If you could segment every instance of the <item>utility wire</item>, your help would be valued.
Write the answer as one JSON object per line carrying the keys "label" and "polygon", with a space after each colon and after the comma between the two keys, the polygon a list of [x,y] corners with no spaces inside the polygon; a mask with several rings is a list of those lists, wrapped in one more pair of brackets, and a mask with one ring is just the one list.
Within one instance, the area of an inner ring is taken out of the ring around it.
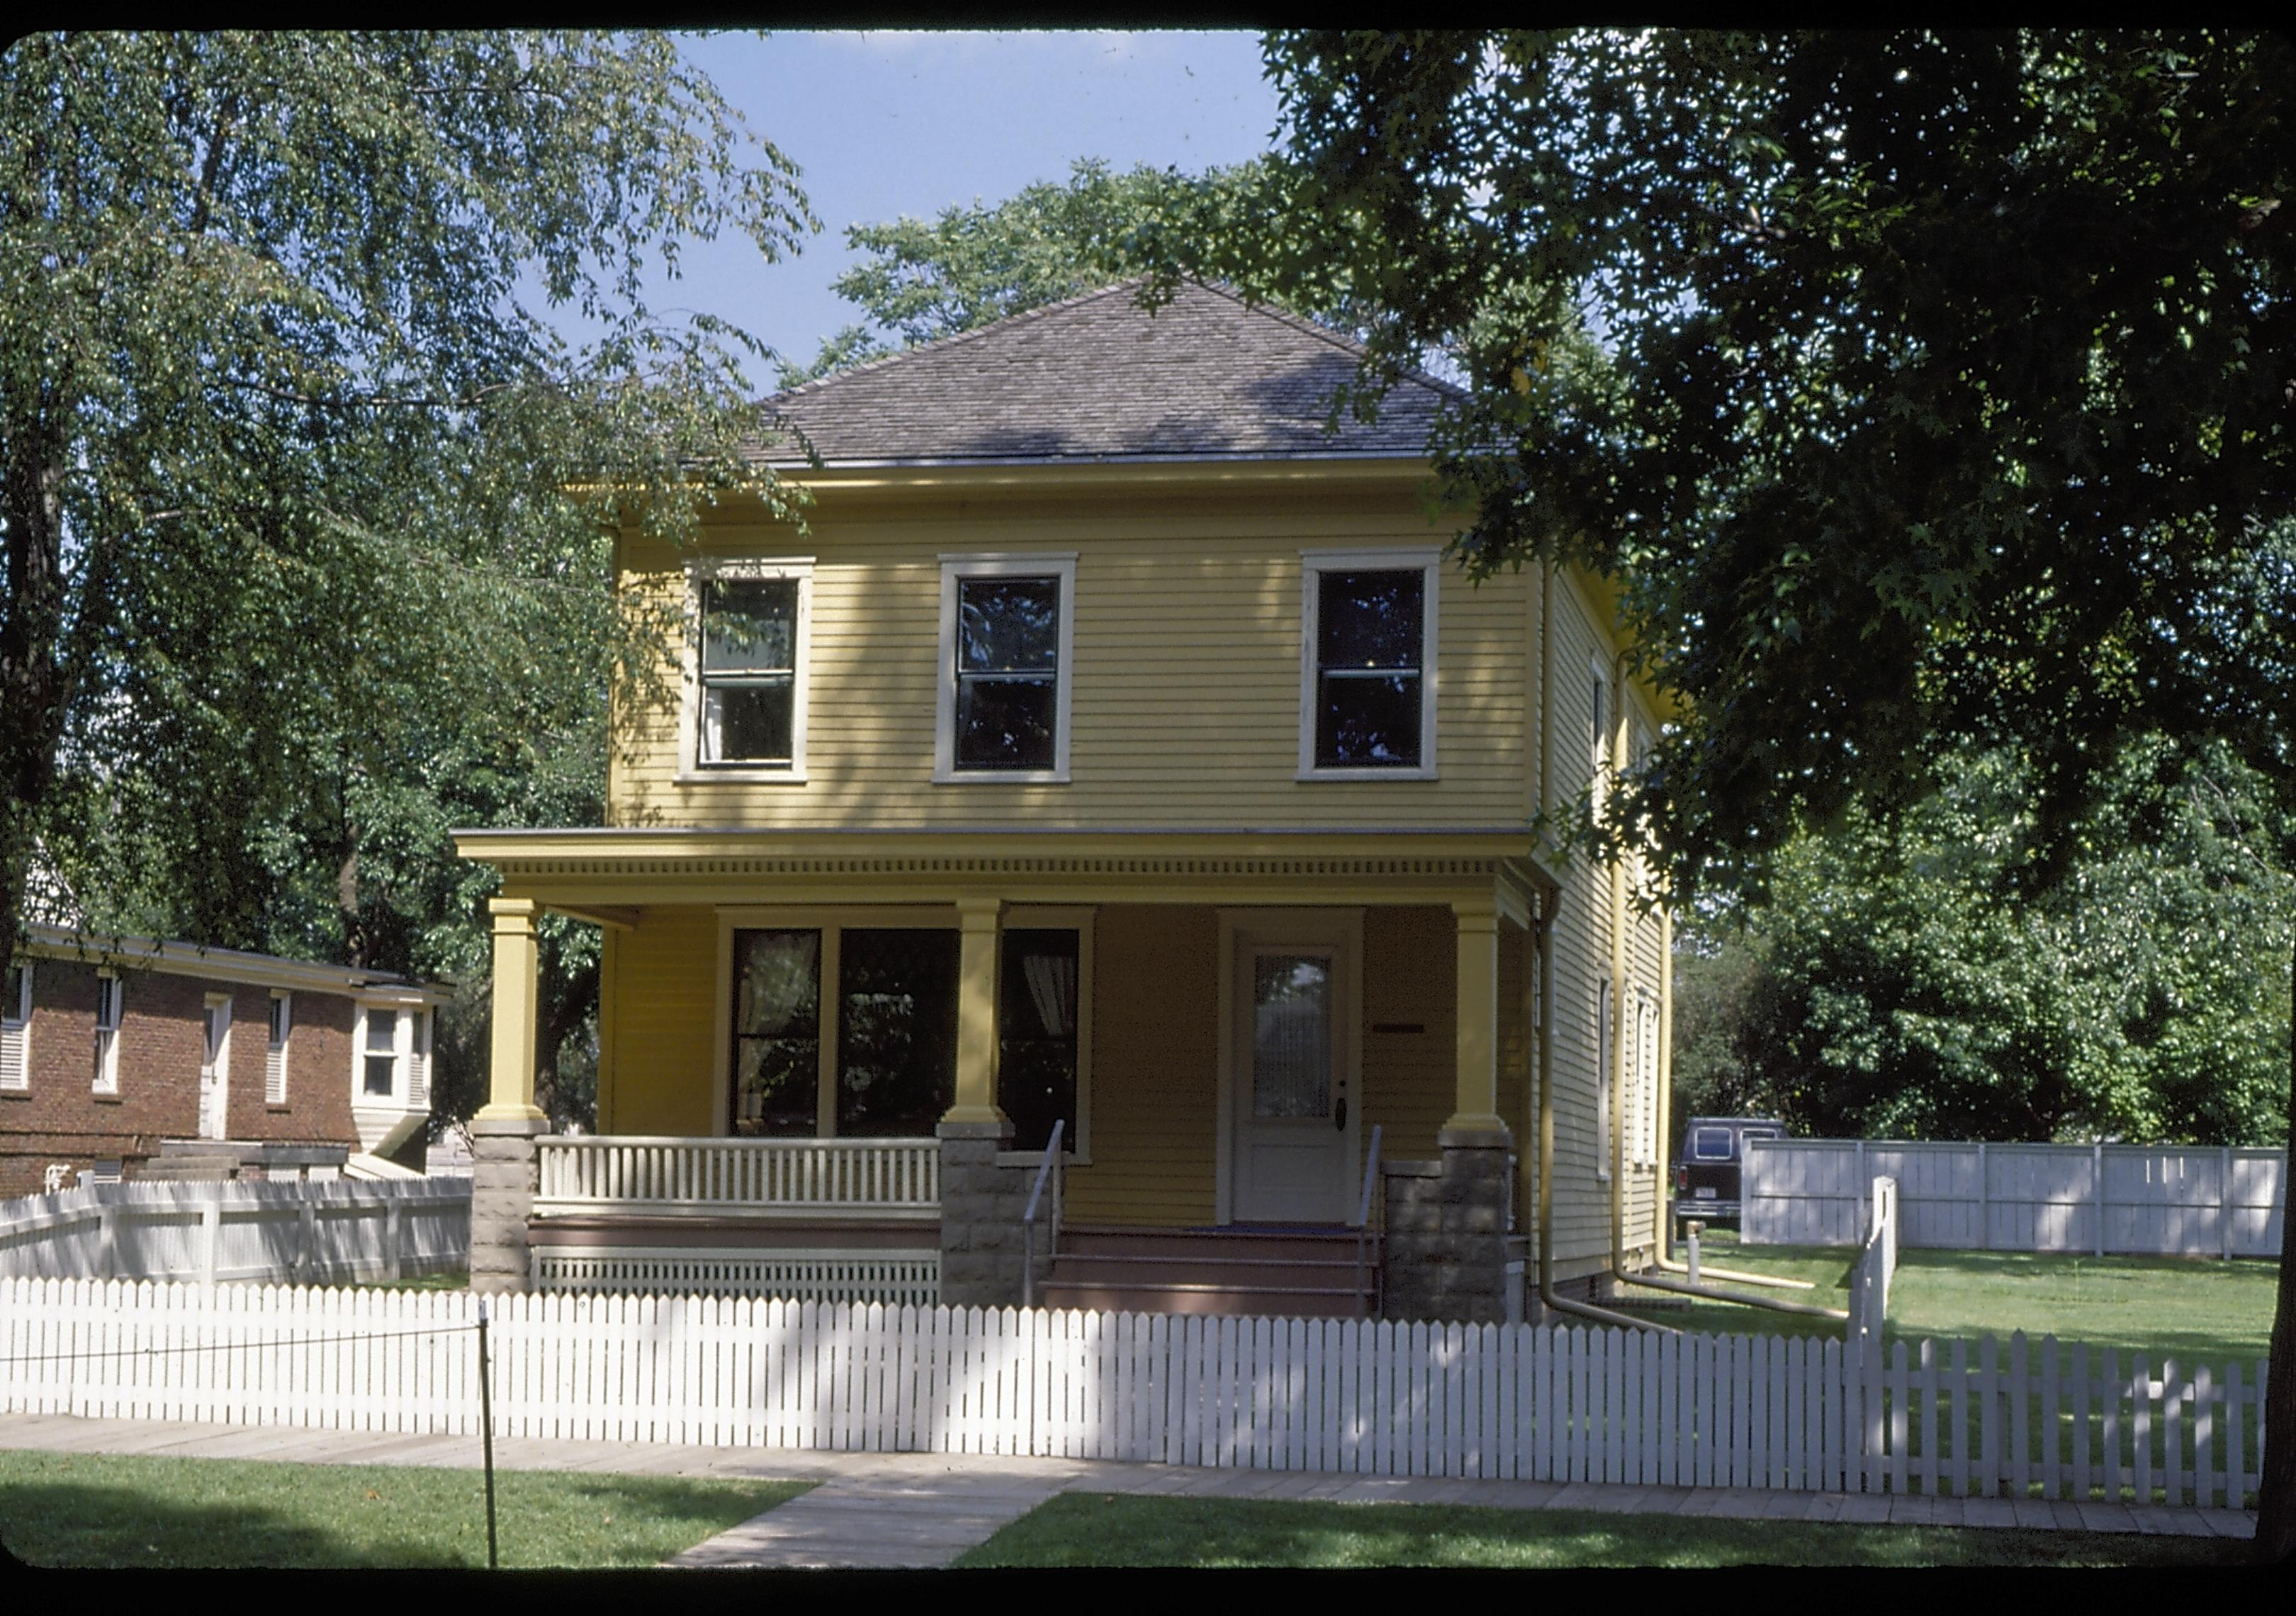
{"label": "utility wire", "polygon": [[[478,1325],[466,1325],[387,1333],[310,1336],[179,1346],[132,1348],[0,1358],[0,1366],[18,1366],[120,1358],[141,1358],[220,1351],[237,1351],[474,1333]],[[209,1325],[197,1327],[231,1327]]]}

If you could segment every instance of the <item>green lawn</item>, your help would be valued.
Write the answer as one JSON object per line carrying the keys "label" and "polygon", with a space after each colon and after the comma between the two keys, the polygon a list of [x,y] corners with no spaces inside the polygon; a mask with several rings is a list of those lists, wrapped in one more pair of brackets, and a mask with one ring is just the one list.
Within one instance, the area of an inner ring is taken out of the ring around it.
{"label": "green lawn", "polygon": [[2234,1540],[2016,1530],[1846,1525],[1425,1505],[1309,1503],[1065,1494],[1031,1512],[958,1561],[960,1566],[1295,1567],[1701,1568],[1730,1565],[2003,1566],[2231,1565],[2240,1563],[2249,1546]]}
{"label": "green lawn", "polygon": [[[2086,1257],[1902,1249],[1890,1301],[1892,1336],[1974,1339],[1988,1331],[2005,1341],[2014,1330],[2106,1348],[2173,1355],[2182,1366],[2203,1360],[2218,1367],[2235,1356],[2251,1365],[2267,1349],[2277,1276],[2276,1265],[2269,1261]],[[1726,1233],[1710,1231],[1701,1243],[1703,1260],[1744,1270],[1816,1281],[1817,1292],[1775,1292],[1785,1299],[1845,1308],[1852,1253],[1840,1249],[1741,1246]],[[1627,1309],[1679,1328],[1714,1333],[1841,1335],[1841,1324],[1724,1303],[1693,1302],[1685,1308],[1644,1308],[1636,1304],[1660,1293],[1627,1288]]]}
{"label": "green lawn", "polygon": [[[483,1568],[488,1563],[483,1473],[479,1471],[0,1451],[0,1544],[30,1564],[72,1567]],[[807,1483],[497,1471],[497,1521],[503,1565],[586,1569],[650,1566],[806,1490]]]}

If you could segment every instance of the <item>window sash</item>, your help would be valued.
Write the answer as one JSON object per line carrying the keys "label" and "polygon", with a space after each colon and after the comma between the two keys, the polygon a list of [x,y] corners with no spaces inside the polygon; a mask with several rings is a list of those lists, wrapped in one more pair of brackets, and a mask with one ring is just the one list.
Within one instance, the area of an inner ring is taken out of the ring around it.
{"label": "window sash", "polygon": [[118,1093],[118,1039],[124,1012],[123,983],[116,977],[98,976],[93,1089],[98,1094],[113,1095]]}
{"label": "window sash", "polygon": [[[697,559],[688,568],[690,626],[678,747],[681,775],[733,775],[800,783],[804,783],[812,558],[758,559],[741,557]],[[729,613],[730,591],[761,590],[780,602],[776,611],[742,614],[773,620],[774,628],[748,647],[712,633]]]}
{"label": "window sash", "polygon": [[[1299,780],[1435,779],[1439,551],[1415,547],[1382,550],[1302,550]],[[1395,611],[1359,610],[1374,592],[1360,580],[1385,578]]]}
{"label": "window sash", "polygon": [[[360,1051],[363,1075],[362,1097],[387,1100],[398,1093],[398,1035],[399,1013],[395,1008],[376,1006],[365,1009]],[[378,1031],[383,1035],[378,1043]]]}

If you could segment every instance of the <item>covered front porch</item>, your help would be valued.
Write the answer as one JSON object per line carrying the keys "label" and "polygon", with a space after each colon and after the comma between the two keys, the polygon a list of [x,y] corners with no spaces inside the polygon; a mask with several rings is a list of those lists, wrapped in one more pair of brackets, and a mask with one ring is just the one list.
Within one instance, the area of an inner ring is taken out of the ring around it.
{"label": "covered front porch", "polygon": [[[463,849],[503,871],[496,922],[494,1095],[473,1128],[481,1143],[474,1283],[495,1287],[734,1290],[876,1300],[1321,1314],[1369,1311],[1384,1273],[1390,1313],[1496,1317],[1513,1232],[1531,1188],[1515,1145],[1529,1122],[1528,998],[1538,884],[1523,839],[1454,834],[1221,837],[748,835],[631,831],[472,833]],[[606,926],[598,1137],[549,1137],[531,1101],[534,918],[549,909]]]}

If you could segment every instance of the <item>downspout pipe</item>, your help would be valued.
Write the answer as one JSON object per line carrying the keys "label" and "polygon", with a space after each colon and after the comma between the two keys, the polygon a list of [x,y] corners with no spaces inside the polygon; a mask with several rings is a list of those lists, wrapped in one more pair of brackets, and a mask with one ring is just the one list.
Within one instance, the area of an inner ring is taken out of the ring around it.
{"label": "downspout pipe", "polygon": [[[1538,924],[1538,1019],[1536,1051],[1538,1064],[1538,1286],[1542,1308],[1615,1327],[1629,1327],[1671,1335],[1680,1333],[1656,1322],[1561,1298],[1555,1292],[1554,1276],[1554,1150],[1553,1033],[1555,1013],[1554,959],[1554,923],[1560,898],[1560,889],[1549,888],[1541,892]],[[1558,570],[1551,558],[1543,569],[1540,598],[1540,659],[1538,805],[1543,816],[1552,806],[1554,632],[1553,592]]]}

